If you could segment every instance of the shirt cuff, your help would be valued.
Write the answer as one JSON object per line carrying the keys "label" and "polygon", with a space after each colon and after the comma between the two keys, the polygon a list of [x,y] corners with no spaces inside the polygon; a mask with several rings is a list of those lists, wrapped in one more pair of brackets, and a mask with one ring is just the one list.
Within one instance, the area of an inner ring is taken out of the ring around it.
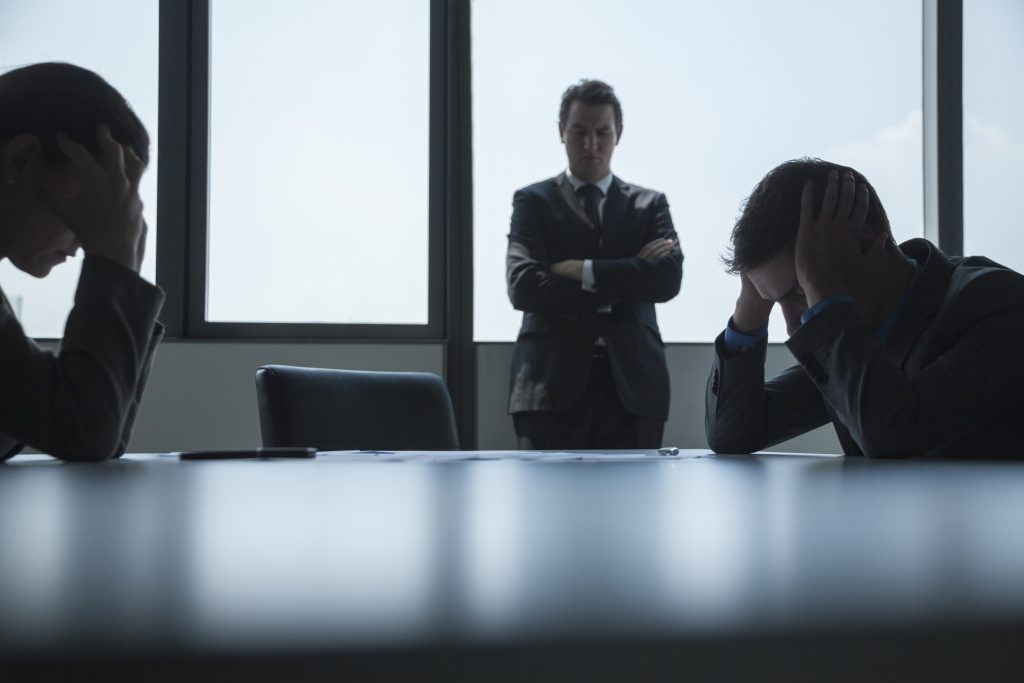
{"label": "shirt cuff", "polygon": [[596,286],[593,269],[593,263],[592,259],[584,259],[582,267],[582,277],[581,281],[582,289],[589,292],[596,292]]}
{"label": "shirt cuff", "polygon": [[767,324],[748,334],[741,333],[734,328],[732,318],[730,318],[725,329],[723,344],[725,351],[730,354],[736,354],[755,346],[768,336],[768,326]]}
{"label": "shirt cuff", "polygon": [[814,317],[832,306],[839,303],[852,303],[852,299],[848,296],[844,295],[835,295],[822,300],[813,306],[807,309],[801,316],[801,325],[805,324]]}

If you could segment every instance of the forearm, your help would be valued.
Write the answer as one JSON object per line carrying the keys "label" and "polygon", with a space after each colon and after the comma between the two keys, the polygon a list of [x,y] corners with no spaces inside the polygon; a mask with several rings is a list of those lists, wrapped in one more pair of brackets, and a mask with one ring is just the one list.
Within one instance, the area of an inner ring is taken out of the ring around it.
{"label": "forearm", "polygon": [[616,301],[636,301],[658,303],[669,301],[677,295],[681,286],[683,257],[681,252],[677,247],[671,254],[657,259],[651,260],[639,257],[631,257],[615,259],[594,259],[593,264],[595,290],[604,297]]}
{"label": "forearm", "polygon": [[512,242],[509,246],[507,265],[507,277],[509,297],[514,309],[526,312],[556,312],[562,310],[580,310],[595,309],[601,304],[600,297],[583,289],[579,281],[569,277],[552,272],[551,267],[531,256],[523,245]]}
{"label": "forearm", "polygon": [[37,449],[70,460],[100,460],[116,455],[129,428],[140,384],[150,361],[156,318],[163,300],[162,292],[116,264],[88,257],[83,265],[74,307],[70,313],[59,355],[40,348],[6,319],[1,333],[6,358],[0,400],[0,430]]}
{"label": "forearm", "polygon": [[799,366],[790,368],[768,382],[764,381],[764,365],[767,347],[766,338],[754,346],[737,354],[730,354],[724,349],[724,333],[715,341],[716,356],[706,391],[705,429],[709,447],[718,453],[749,453],[770,447],[818,427],[829,420],[820,397]]}
{"label": "forearm", "polygon": [[120,441],[114,457],[119,457],[127,451],[131,437],[137,413],[142,401],[143,395],[146,388],[157,348],[164,335],[163,324],[157,323],[151,338],[146,358],[142,367],[142,371],[136,384],[135,395],[127,414],[122,428]]}
{"label": "forearm", "polygon": [[881,344],[859,319],[850,304],[834,306],[807,323],[789,340],[789,347],[865,455],[879,457],[904,457],[926,455],[982,429],[1016,400],[1017,388],[1024,383],[1024,366],[1015,334],[1006,332],[1024,328],[1024,314],[1015,311],[989,318],[959,334],[956,343],[912,376],[882,350]]}

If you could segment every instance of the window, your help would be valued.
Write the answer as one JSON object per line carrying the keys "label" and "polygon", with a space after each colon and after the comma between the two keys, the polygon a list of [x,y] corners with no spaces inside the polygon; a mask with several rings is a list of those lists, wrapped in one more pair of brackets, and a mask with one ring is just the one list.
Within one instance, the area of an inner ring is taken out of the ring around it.
{"label": "window", "polygon": [[398,324],[423,325],[428,323],[429,228],[428,210],[430,121],[430,3],[413,0],[386,3],[280,2],[265,0],[212,0],[210,20],[210,110],[209,213],[205,320],[209,322]]}
{"label": "window", "polygon": [[[141,181],[140,193],[145,205],[144,214],[149,227],[146,256],[142,270],[142,276],[151,281],[155,279],[157,157],[158,141],[158,0],[96,0],[90,3],[72,0],[35,0],[31,2],[0,2],[0,72],[40,61],[66,61],[96,71],[125,96],[147,128],[151,137],[151,165]],[[0,263],[0,282],[28,334],[35,337],[58,338],[63,335],[63,324],[72,304],[82,256],[55,268],[47,278],[40,280],[18,271],[6,260]]]}
{"label": "window", "polygon": [[[742,201],[770,167],[793,157],[816,156],[856,167],[872,181],[885,204],[897,241],[923,235],[921,72],[922,7],[920,0],[869,0],[854,7],[813,1],[682,3],[666,0],[634,0],[625,12],[621,3],[605,0],[551,3],[541,0],[472,2],[475,298],[475,338],[479,341],[514,340],[521,316],[508,302],[504,278],[504,258],[513,190],[563,171],[566,159],[557,134],[558,107],[563,89],[582,78],[601,78],[615,87],[624,108],[624,132],[611,167],[621,178],[666,192],[686,257],[682,290],[675,300],[659,307],[659,321],[666,341],[709,342],[724,328],[739,290],[738,281],[724,273],[720,261]],[[773,316],[772,339],[785,339],[782,316]]]}
{"label": "window", "polygon": [[1024,5],[1017,0],[990,0],[986,2],[963,3],[963,118],[964,172],[964,253],[985,255],[1015,270],[1024,271],[1024,233],[1021,229],[1019,189],[1024,179],[1024,93],[1019,85],[1020,75],[1024,70]]}

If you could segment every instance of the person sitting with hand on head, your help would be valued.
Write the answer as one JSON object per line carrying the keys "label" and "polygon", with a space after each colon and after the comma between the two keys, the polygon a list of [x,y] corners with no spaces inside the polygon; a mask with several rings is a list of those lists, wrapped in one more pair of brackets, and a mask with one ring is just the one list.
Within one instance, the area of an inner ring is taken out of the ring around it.
{"label": "person sitting with hand on head", "polygon": [[42,278],[81,247],[85,254],[75,296],[58,353],[44,349],[27,337],[5,296],[0,291],[0,460],[11,457],[27,445],[65,460],[106,460],[124,453],[156,348],[164,330],[157,320],[165,294],[139,275],[147,238],[138,186],[149,159],[149,135],[125,99],[96,73],[67,63],[39,63],[0,74],[0,256],[31,276]]}
{"label": "person sitting with hand on head", "polygon": [[[845,454],[881,457],[1013,457],[1024,451],[1024,276],[983,257],[948,256],[924,238],[896,244],[882,203],[866,178],[855,170],[817,159],[797,159],[772,169],[751,193],[734,228],[728,268],[741,277],[741,291],[732,317],[715,344],[715,358],[706,391],[706,434],[710,448],[719,453],[747,453],[767,448],[831,421]],[[790,336],[787,345],[798,364],[766,382],[764,376],[768,318],[776,303],[782,310]]]}

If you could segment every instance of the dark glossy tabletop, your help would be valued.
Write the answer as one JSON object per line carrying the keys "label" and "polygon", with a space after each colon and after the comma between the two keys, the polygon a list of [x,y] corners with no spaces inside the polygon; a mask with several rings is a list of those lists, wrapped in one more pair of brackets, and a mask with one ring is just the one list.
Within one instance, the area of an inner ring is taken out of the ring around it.
{"label": "dark glossy tabletop", "polygon": [[134,456],[101,465],[65,465],[41,456],[17,458],[0,468],[0,662],[89,657],[335,653],[480,650],[558,644],[662,643],[677,653],[688,643],[810,642],[814,638],[947,632],[954,642],[968,629],[1017,639],[1024,630],[1024,463],[875,461],[853,458],[771,455],[734,457],[684,451],[679,457],[630,462],[359,462],[324,455],[314,460],[182,462],[166,456]]}

